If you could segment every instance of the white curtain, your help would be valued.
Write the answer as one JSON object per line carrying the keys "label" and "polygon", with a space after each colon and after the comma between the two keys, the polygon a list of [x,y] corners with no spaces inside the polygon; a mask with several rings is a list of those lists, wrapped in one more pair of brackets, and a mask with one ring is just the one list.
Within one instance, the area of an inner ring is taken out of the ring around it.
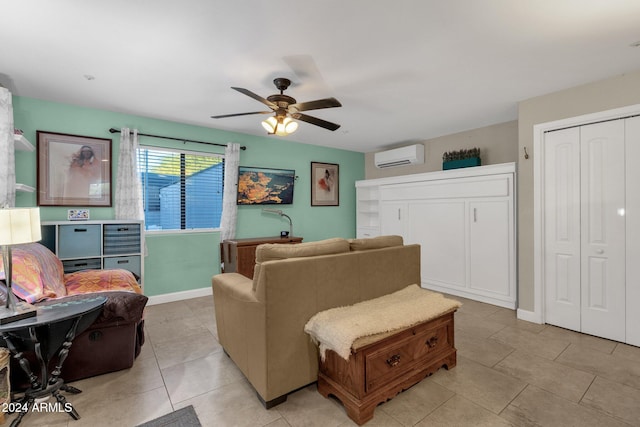
{"label": "white curtain", "polygon": [[138,133],[137,129],[121,128],[119,156],[115,196],[115,219],[138,220],[144,220],[144,215],[141,183],[138,176],[137,160],[138,138]]}
{"label": "white curtain", "polygon": [[9,90],[0,86],[0,208],[15,207],[15,154],[14,131],[12,100],[12,96]]}
{"label": "white curtain", "polygon": [[221,229],[220,241],[235,238],[237,218],[237,208],[236,199],[240,148],[240,144],[234,143],[228,143],[225,149],[225,170],[223,202],[221,221],[220,225]]}

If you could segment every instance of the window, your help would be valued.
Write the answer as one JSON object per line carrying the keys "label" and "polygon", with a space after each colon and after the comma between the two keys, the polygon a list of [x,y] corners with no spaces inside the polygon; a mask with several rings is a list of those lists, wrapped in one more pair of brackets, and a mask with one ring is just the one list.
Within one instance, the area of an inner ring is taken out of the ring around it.
{"label": "window", "polygon": [[224,157],[216,154],[190,152],[151,147],[141,147],[138,151],[138,160],[139,174],[142,185],[146,230],[165,230],[210,229],[219,227],[222,208],[224,165]]}

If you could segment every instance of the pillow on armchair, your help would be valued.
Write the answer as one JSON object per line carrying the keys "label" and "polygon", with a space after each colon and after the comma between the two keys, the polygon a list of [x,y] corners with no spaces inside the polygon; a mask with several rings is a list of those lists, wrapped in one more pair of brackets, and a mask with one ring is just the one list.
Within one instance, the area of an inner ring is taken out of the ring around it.
{"label": "pillow on armchair", "polygon": [[[12,247],[12,292],[19,298],[29,303],[36,303],[48,299],[65,297],[71,295],[107,291],[133,291],[139,294],[143,294],[132,272],[125,270],[116,269],[100,270],[85,270],[64,274],[62,263],[54,253],[44,246],[38,243],[23,244]],[[0,280],[5,280],[4,268],[0,258]]]}
{"label": "pillow on armchair", "polygon": [[[29,303],[34,303],[45,299],[62,297],[68,295],[64,282],[63,266],[60,260],[46,247],[38,243],[30,243],[12,247],[12,291],[16,296]],[[0,256],[0,280],[4,281],[6,277],[3,263]]]}

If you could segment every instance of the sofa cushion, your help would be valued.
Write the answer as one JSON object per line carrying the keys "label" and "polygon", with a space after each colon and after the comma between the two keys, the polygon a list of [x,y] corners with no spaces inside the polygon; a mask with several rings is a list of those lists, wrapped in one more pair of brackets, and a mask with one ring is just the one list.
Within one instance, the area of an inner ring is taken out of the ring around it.
{"label": "sofa cushion", "polygon": [[342,238],[332,238],[325,240],[295,244],[265,244],[259,245],[256,249],[256,263],[254,267],[253,287],[253,291],[256,291],[260,276],[262,262],[292,258],[307,257],[336,254],[349,252],[349,244],[347,240]]}
{"label": "sofa cushion", "polygon": [[[12,291],[18,297],[30,303],[37,302],[47,298],[64,297],[67,293],[64,283],[64,276],[62,263],[49,249],[37,242],[12,247]],[[5,280],[4,267],[0,256],[0,280]]]}
{"label": "sofa cushion", "polygon": [[358,239],[349,239],[349,243],[351,251],[358,251],[375,249],[379,249],[388,247],[403,246],[403,237],[396,235],[386,235],[372,238]]}
{"label": "sofa cushion", "polygon": [[342,238],[333,238],[324,240],[312,242],[308,242],[297,244],[263,244],[258,246],[256,250],[256,262],[262,262],[292,258],[317,256],[322,255],[338,254],[340,253],[349,252],[349,244],[347,240]]}

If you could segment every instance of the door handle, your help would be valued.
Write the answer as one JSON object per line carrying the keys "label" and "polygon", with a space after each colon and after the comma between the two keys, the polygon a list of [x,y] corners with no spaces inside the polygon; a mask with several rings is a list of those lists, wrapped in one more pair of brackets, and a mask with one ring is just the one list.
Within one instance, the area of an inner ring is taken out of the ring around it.
{"label": "door handle", "polygon": [[474,222],[477,222],[477,208],[474,208],[473,211]]}

